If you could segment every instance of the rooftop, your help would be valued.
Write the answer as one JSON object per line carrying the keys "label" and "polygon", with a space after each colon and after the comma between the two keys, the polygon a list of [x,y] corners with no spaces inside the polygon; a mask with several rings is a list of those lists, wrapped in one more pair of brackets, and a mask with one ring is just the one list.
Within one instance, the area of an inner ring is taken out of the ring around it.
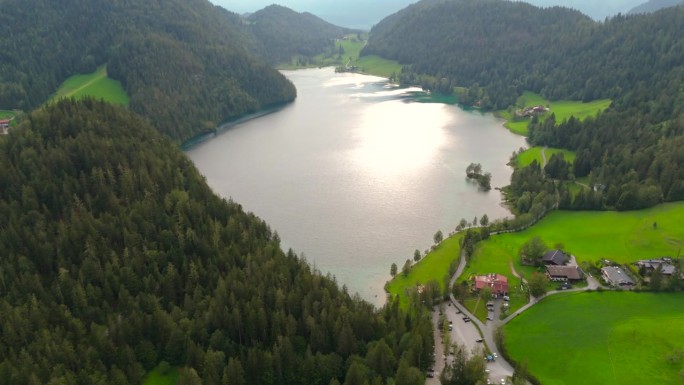
{"label": "rooftop", "polygon": [[551,266],[546,267],[549,276],[554,277],[564,277],[571,280],[580,280],[584,278],[584,274],[580,268],[576,266]]}
{"label": "rooftop", "polygon": [[614,266],[608,266],[601,269],[604,276],[612,285],[623,286],[631,286],[635,285],[635,283],[630,276],[625,273],[620,267]]}

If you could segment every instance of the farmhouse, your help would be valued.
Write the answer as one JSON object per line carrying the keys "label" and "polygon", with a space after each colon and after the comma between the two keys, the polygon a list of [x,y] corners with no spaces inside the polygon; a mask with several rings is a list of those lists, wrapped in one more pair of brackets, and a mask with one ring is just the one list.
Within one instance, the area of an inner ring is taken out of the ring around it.
{"label": "farmhouse", "polygon": [[550,265],[546,267],[546,271],[548,278],[552,281],[568,281],[575,282],[580,281],[584,279],[584,273],[579,267],[575,266],[556,266]]}
{"label": "farmhouse", "polygon": [[670,276],[675,273],[675,266],[671,264],[671,259],[667,258],[661,258],[663,259],[640,260],[635,264],[641,268],[644,268],[646,271],[651,272],[656,270],[660,268],[662,274]]}
{"label": "farmhouse", "polygon": [[489,287],[492,289],[492,293],[497,294],[507,294],[509,291],[509,287],[507,277],[499,274],[489,274],[485,275],[480,275],[475,277],[475,284],[474,288],[478,291],[485,287]]}
{"label": "farmhouse", "polygon": [[4,119],[0,120],[0,134],[7,134],[9,131],[9,125],[11,120],[9,119]]}
{"label": "farmhouse", "polygon": [[601,269],[603,276],[607,283],[615,287],[634,287],[635,283],[630,276],[625,273],[620,267],[614,266],[608,266]]}
{"label": "farmhouse", "polygon": [[565,264],[565,261],[570,260],[563,251],[559,250],[549,250],[542,258],[542,262],[546,265],[550,265],[561,266]]}

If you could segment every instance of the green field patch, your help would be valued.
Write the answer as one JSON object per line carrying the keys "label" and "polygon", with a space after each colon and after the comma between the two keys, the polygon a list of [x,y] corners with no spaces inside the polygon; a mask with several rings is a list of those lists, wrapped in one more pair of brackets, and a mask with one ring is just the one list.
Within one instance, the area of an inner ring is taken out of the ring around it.
{"label": "green field patch", "polygon": [[179,377],[179,373],[177,368],[171,367],[164,371],[167,373],[162,373],[162,370],[160,369],[161,365],[160,365],[148,373],[143,381],[143,385],[175,385],[178,381]]}
{"label": "green field patch", "polygon": [[679,294],[618,292],[587,292],[583,293],[564,293],[548,297],[514,319],[505,326],[506,346],[509,355],[516,361],[528,360],[530,371],[545,385],[636,384],[680,384],[679,372],[684,369],[684,361],[674,364],[668,361],[668,356],[679,347],[684,347],[684,296]]}
{"label": "green field patch", "polygon": [[519,266],[519,250],[523,243],[538,235],[550,248],[557,244],[562,244],[565,250],[576,256],[578,262],[606,259],[621,263],[630,263],[638,260],[666,256],[677,256],[684,242],[684,226],[680,226],[684,219],[684,202],[662,204],[653,208],[635,211],[623,212],[606,211],[596,212],[553,211],[538,223],[525,231],[492,236],[489,240],[483,242],[475,254],[483,260],[494,259],[486,262],[488,268],[498,267],[498,272],[504,269],[508,260],[512,258],[519,272],[526,276],[532,273],[530,268]]}
{"label": "green field patch", "polygon": [[[525,167],[531,164],[535,159],[539,165],[544,166],[542,153],[543,147],[536,146],[529,149],[519,154],[516,159],[516,167]],[[547,163],[553,154],[562,153],[566,161],[572,164],[576,157],[576,153],[572,151],[568,150],[553,148],[547,148],[545,152]]]}
{"label": "green field patch", "polygon": [[401,267],[404,263],[397,262],[400,272],[386,286],[386,291],[392,296],[399,296],[401,306],[405,308],[408,304],[408,300],[410,291],[415,290],[419,284],[423,285],[432,280],[438,281],[442,289],[444,289],[444,280],[449,274],[449,268],[452,262],[458,258],[460,254],[460,240],[464,237],[462,232],[445,240],[436,248],[421,259],[418,263],[414,264],[408,275],[404,276],[401,272]]}
{"label": "green field patch", "polygon": [[360,40],[358,34],[350,34],[341,39],[336,39],[334,50],[329,52],[317,55],[310,59],[298,57],[293,58],[289,63],[281,63],[278,68],[284,70],[291,70],[305,68],[327,67],[331,66],[347,68],[354,67],[356,72],[382,77],[388,78],[401,72],[402,66],[396,61],[385,59],[376,55],[372,55],[360,57],[360,53],[366,43],[368,36],[367,34],[362,34]]}
{"label": "green field patch", "polygon": [[395,74],[399,74],[402,69],[402,65],[395,61],[382,58],[376,55],[370,55],[368,56],[364,56],[359,58],[355,65],[358,66],[363,73],[388,78]]}
{"label": "green field patch", "polygon": [[[610,99],[602,99],[589,102],[585,102],[569,100],[549,101],[540,95],[526,90],[518,99],[516,103],[516,108],[522,108],[538,106],[548,106],[551,111],[539,116],[540,120],[544,120],[554,113],[557,124],[568,119],[572,116],[580,120],[598,115],[602,111],[609,107],[612,102]],[[497,114],[508,121],[504,125],[511,131],[520,135],[527,136],[530,119],[515,120],[512,111],[499,111]]]}
{"label": "green field patch", "polygon": [[97,99],[101,99],[112,104],[129,105],[129,97],[119,81],[114,80],[108,77],[106,67],[103,65],[94,72],[89,74],[81,74],[72,76],[65,81],[51,98],[49,102],[55,101],[62,98],[72,98],[81,99],[85,97],[92,97]]}

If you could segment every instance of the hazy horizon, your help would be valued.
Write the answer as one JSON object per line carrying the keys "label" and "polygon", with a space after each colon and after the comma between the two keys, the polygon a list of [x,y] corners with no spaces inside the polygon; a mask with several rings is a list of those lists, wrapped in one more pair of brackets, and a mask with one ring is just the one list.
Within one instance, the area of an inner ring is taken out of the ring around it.
{"label": "hazy horizon", "polygon": [[[345,27],[365,29],[369,29],[386,17],[418,1],[416,0],[347,0],[342,7],[339,1],[330,0],[210,0],[213,4],[218,5],[230,11],[240,14],[255,12],[272,4],[278,4],[300,12],[309,12],[331,23]],[[619,13],[625,14],[636,6],[644,3],[648,0],[603,0],[599,2],[595,0],[526,0],[530,4],[541,7],[560,6],[576,9],[596,20],[601,20]]]}

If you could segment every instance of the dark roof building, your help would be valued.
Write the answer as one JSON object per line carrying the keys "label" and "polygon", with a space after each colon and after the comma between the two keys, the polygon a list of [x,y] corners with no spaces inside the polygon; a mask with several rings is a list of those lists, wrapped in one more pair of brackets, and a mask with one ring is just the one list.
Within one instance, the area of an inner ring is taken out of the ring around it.
{"label": "dark roof building", "polygon": [[542,262],[547,265],[553,265],[560,266],[564,265],[567,258],[564,252],[560,250],[549,250],[542,258]]}
{"label": "dark roof building", "polygon": [[575,266],[560,266],[548,265],[546,268],[549,279],[553,281],[579,281],[584,279],[584,273],[579,267]]}
{"label": "dark roof building", "polygon": [[604,278],[609,285],[616,287],[631,287],[635,285],[635,283],[629,275],[619,267],[615,266],[608,266],[601,269]]}
{"label": "dark roof building", "polygon": [[639,267],[643,267],[648,270],[654,271],[660,268],[663,275],[670,275],[674,274],[675,270],[675,266],[670,263],[671,261],[668,257],[668,259],[663,258],[663,259],[640,260],[636,263]]}

